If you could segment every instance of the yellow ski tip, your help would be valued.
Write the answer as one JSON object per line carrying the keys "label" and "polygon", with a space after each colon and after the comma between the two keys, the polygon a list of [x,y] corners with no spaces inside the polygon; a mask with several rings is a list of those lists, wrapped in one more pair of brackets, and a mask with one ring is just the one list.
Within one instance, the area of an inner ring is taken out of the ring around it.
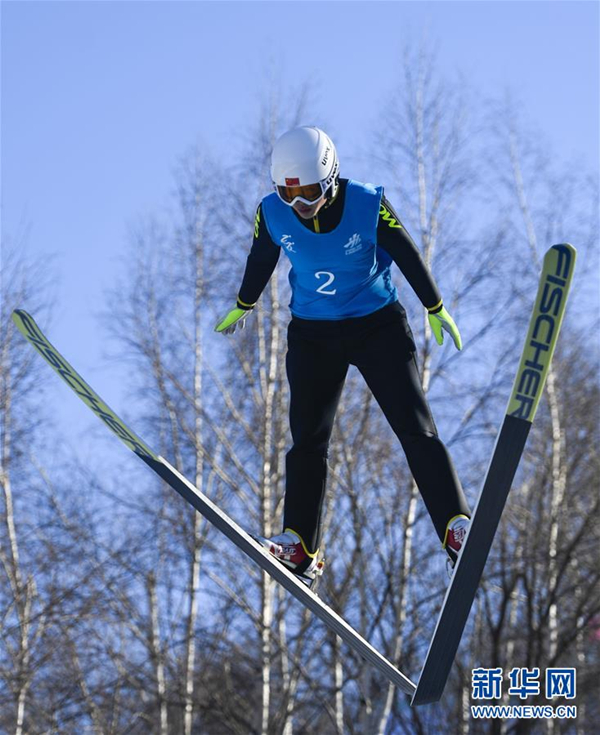
{"label": "yellow ski tip", "polygon": [[551,247],[545,254],[540,282],[523,352],[507,411],[508,415],[530,422],[534,420],[542,393],[564,316],[568,296],[576,261],[576,250],[570,243],[563,243]]}

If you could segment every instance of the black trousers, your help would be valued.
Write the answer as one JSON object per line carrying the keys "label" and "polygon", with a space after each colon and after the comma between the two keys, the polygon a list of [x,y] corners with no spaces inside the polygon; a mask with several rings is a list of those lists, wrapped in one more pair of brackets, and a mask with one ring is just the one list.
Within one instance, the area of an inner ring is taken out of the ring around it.
{"label": "black trousers", "polygon": [[457,514],[471,515],[448,451],[440,439],[421,385],[415,357],[415,344],[403,307],[397,301],[368,316],[335,321],[305,320],[293,317],[288,328],[288,347],[286,365],[291,394],[290,423],[293,445],[286,457],[286,492],[284,510],[284,528],[290,528],[299,533],[312,552],[320,545],[322,509],[326,485],[328,446],[338,405],[348,368],[351,364],[358,368],[403,447],[409,466],[439,537],[443,540],[448,521]]}

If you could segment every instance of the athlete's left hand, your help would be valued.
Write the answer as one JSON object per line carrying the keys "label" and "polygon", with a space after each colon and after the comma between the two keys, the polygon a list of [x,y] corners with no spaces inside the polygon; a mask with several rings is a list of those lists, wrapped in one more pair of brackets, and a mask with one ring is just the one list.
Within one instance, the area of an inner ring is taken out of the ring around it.
{"label": "athlete's left hand", "polygon": [[447,331],[451,336],[457,349],[462,350],[462,342],[460,333],[454,321],[443,305],[440,310],[435,313],[428,313],[428,317],[430,325],[436,340],[439,345],[443,345],[443,330]]}

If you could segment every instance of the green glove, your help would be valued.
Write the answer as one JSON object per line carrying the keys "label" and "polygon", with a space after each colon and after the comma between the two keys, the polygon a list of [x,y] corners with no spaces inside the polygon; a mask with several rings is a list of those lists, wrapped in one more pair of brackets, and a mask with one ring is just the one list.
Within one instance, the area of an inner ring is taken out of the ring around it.
{"label": "green glove", "polygon": [[462,350],[462,340],[458,329],[454,321],[443,305],[440,310],[435,313],[428,312],[428,317],[430,325],[436,340],[439,345],[443,345],[443,330],[447,331],[451,336],[457,349]]}
{"label": "green glove", "polygon": [[242,309],[236,307],[227,313],[227,315],[220,319],[215,327],[214,331],[220,333],[229,334],[233,334],[238,326],[242,330],[245,326],[244,319],[251,311]]}

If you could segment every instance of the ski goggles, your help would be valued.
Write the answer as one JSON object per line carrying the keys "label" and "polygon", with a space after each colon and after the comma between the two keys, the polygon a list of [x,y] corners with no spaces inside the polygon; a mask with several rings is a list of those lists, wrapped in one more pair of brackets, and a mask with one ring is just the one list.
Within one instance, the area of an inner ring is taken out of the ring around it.
{"label": "ski goggles", "polygon": [[276,190],[281,200],[287,205],[292,206],[297,202],[301,202],[309,206],[313,204],[321,198],[326,193],[322,183],[320,182],[315,184],[303,185],[291,185],[283,186],[277,185]]}

